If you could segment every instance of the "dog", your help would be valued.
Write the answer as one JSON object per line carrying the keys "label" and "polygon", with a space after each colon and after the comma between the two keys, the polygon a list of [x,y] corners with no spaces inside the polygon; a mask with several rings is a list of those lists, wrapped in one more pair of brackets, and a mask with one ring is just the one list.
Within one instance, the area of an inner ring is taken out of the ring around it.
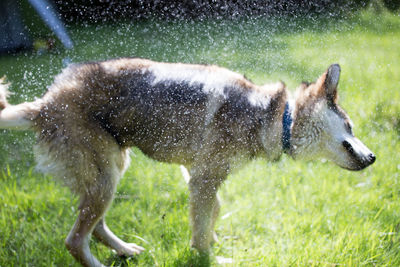
{"label": "dog", "polygon": [[89,239],[92,234],[120,255],[132,255],[141,253],[144,249],[136,244],[123,242],[105,224],[104,216],[112,201],[119,180],[129,165],[129,148],[135,146],[150,158],[164,162],[178,163],[185,167],[190,193],[190,214],[192,226],[191,246],[202,252],[208,253],[211,243],[217,239],[213,230],[220,208],[217,196],[218,189],[236,163],[257,157],[263,157],[268,160],[278,160],[284,152],[295,159],[327,158],[341,167],[350,170],[361,170],[375,162],[375,156],[353,133],[351,120],[339,105],[337,89],[340,73],[340,66],[334,63],[313,83],[301,83],[293,98],[282,82],[260,86],[254,84],[242,75],[214,65],[201,65],[162,63],[136,58],[122,58],[105,61],[70,65],[60,73],[41,99],[12,106],[7,101],[8,91],[4,79],[0,84],[0,129],[29,129],[36,132],[38,141],[34,148],[39,170],[52,174],[71,188],[80,198],[79,215],[65,242],[67,248],[74,258],[84,266],[103,266],[90,252]]}

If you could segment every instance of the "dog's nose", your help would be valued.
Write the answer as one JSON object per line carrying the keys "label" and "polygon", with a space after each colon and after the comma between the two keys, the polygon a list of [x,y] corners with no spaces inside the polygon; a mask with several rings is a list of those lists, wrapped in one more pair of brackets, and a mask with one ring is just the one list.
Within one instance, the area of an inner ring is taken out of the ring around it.
{"label": "dog's nose", "polygon": [[371,152],[368,156],[369,163],[371,164],[375,162],[376,158],[376,156],[372,153]]}

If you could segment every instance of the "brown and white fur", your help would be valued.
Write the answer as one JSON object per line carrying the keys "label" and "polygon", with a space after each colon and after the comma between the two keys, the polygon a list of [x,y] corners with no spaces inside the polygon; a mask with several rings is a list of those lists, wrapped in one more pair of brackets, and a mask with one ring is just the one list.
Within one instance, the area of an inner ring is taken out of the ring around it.
{"label": "brown and white fur", "polygon": [[[123,242],[109,230],[104,221],[105,214],[111,203],[119,180],[129,164],[129,147],[136,146],[148,156],[159,161],[182,164],[189,170],[190,214],[192,225],[192,246],[202,252],[207,252],[215,237],[213,230],[219,210],[217,191],[235,163],[260,156],[270,160],[278,160],[282,153],[282,117],[289,95],[283,83],[256,86],[241,75],[216,66],[159,63],[143,59],[124,58],[106,61],[71,65],[59,74],[44,96],[33,102],[11,105],[7,101],[8,92],[5,83],[0,81],[0,129],[30,129],[36,132],[38,140],[35,150],[39,169],[58,177],[80,197],[79,215],[65,242],[70,253],[84,266],[101,266],[100,262],[90,253],[89,240],[91,233],[106,245],[114,249],[121,255],[139,254],[144,249],[136,244]],[[338,65],[332,65],[314,84],[303,83],[297,91],[293,106],[290,145],[288,152],[293,158],[306,159],[324,157],[349,170],[360,170],[373,163],[376,157],[353,134],[351,121],[337,103],[337,86],[339,79],[340,69]]]}

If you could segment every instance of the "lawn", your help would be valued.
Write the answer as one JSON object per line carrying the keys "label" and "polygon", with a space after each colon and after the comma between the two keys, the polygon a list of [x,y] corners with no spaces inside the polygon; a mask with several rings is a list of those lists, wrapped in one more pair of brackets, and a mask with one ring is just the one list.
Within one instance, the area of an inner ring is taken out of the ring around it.
{"label": "lawn", "polygon": [[[222,210],[216,228],[220,242],[213,247],[210,265],[219,266],[216,256],[233,259],[233,263],[221,264],[228,266],[400,266],[400,22],[400,17],[387,13],[375,14],[368,11],[345,20],[331,19],[272,18],[228,21],[166,22],[160,21],[126,22],[115,24],[73,25],[68,28],[76,46],[72,51],[59,50],[43,54],[29,52],[0,57],[0,76],[7,75],[14,93],[10,101],[15,103],[40,97],[66,62],[92,61],[118,57],[142,57],[160,61],[217,64],[244,74],[258,84],[282,79],[292,90],[303,80],[313,81],[332,63],[340,63],[342,70],[339,92],[341,104],[351,117],[355,125],[355,133],[378,157],[374,165],[360,172],[349,172],[322,160],[313,162],[295,162],[284,154],[279,162],[271,163],[261,160],[252,161],[230,176],[220,191]],[[32,133],[1,131],[0,137],[0,266],[79,266],[65,249],[64,241],[77,215],[78,199],[51,177],[35,172],[32,147],[35,141]],[[116,198],[107,216],[108,224],[113,231],[127,241],[135,242],[147,249],[138,257],[122,259],[94,240],[91,244],[92,252],[105,264],[117,266],[196,266],[203,263],[189,247],[190,231],[188,215],[188,191],[178,166],[161,163],[146,158],[140,151],[132,149],[132,166],[120,182]]]}

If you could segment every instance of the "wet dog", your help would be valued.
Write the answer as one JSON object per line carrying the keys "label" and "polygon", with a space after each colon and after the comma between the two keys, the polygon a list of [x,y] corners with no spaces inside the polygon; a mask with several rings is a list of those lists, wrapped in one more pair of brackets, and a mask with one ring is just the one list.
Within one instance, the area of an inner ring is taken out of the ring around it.
{"label": "wet dog", "polygon": [[333,65],[314,83],[302,83],[292,100],[283,82],[257,86],[241,75],[216,66],[159,63],[144,59],[122,58],[108,61],[71,65],[55,78],[54,82],[43,97],[33,102],[11,105],[7,101],[8,92],[5,83],[0,81],[0,129],[30,129],[36,132],[38,140],[35,151],[39,169],[59,178],[80,197],[79,215],[65,242],[70,253],[84,266],[101,266],[100,262],[90,253],[89,240],[91,233],[106,245],[114,249],[119,255],[131,255],[140,253],[144,248],[132,243],[126,243],[113,234],[105,224],[104,216],[111,203],[119,180],[129,164],[129,147],[136,146],[148,156],[159,161],[177,163],[186,166],[190,193],[190,214],[192,225],[192,247],[206,253],[216,237],[213,230],[219,211],[217,191],[236,162],[261,156],[269,160],[278,160],[283,152],[297,159],[327,158],[343,168],[351,170],[361,170],[376,161],[373,153],[353,135],[351,120],[338,105],[337,87],[340,74],[340,65]]}

